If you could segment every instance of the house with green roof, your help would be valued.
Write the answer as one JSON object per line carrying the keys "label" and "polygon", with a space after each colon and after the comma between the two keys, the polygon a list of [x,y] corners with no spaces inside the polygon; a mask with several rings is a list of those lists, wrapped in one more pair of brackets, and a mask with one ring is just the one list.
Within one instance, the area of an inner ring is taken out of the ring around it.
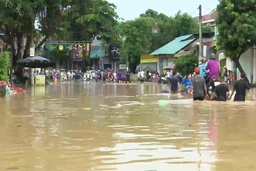
{"label": "house with green roof", "polygon": [[[190,35],[186,35],[178,37],[173,40],[160,48],[156,50],[149,55],[153,56],[157,56],[158,58],[158,65],[157,70],[161,75],[163,71],[163,68],[168,67],[173,67],[173,62],[174,58],[190,53],[194,53],[198,56],[199,47],[198,44],[199,34],[188,34]],[[210,41],[208,40],[214,37],[214,33],[204,33],[203,36],[203,42],[206,41]]]}

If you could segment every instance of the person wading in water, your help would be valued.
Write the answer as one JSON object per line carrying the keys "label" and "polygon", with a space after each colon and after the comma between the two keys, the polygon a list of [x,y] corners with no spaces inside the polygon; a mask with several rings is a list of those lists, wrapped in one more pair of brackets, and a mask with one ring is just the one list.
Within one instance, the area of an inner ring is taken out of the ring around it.
{"label": "person wading in water", "polygon": [[215,87],[216,100],[219,101],[226,101],[228,99],[229,95],[229,88],[226,84],[225,79],[224,77],[220,77],[220,84]]}
{"label": "person wading in water", "polygon": [[198,100],[203,101],[205,97],[207,94],[207,90],[206,86],[205,79],[199,75],[200,73],[200,68],[195,68],[194,73],[195,71],[195,75],[192,79],[192,85],[190,89],[189,95],[191,95],[193,92],[193,98],[194,100]]}
{"label": "person wading in water", "polygon": [[249,83],[245,80],[246,76],[245,73],[241,73],[240,78],[241,76],[241,79],[236,81],[235,81],[233,89],[231,95],[230,94],[229,99],[231,99],[235,91],[236,93],[234,99],[234,101],[245,101],[246,91],[247,90],[253,100],[255,100],[254,96],[253,95],[251,90],[250,89]]}
{"label": "person wading in water", "polygon": [[171,93],[174,94],[178,93],[179,83],[179,79],[177,77],[177,72],[175,71],[173,71],[173,77],[170,78],[170,85],[169,83],[170,87]]}

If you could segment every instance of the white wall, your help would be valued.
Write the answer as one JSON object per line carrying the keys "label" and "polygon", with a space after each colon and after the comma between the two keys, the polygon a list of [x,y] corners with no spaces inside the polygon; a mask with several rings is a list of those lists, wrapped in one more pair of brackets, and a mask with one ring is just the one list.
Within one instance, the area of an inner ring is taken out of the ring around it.
{"label": "white wall", "polygon": [[223,52],[219,53],[219,57],[218,57],[220,62],[221,59],[224,59],[226,58],[226,66],[228,70],[229,70],[233,71],[234,69],[234,62],[229,58],[227,58],[226,57],[224,54]]}
{"label": "white wall", "polygon": [[[251,75],[252,77],[251,68],[252,68],[251,63],[252,62],[251,59],[251,51],[250,49],[248,50],[243,54],[242,55],[239,60],[240,63],[246,74],[248,78],[249,82],[251,82]],[[240,73],[237,73],[237,78],[241,77],[240,76]]]}

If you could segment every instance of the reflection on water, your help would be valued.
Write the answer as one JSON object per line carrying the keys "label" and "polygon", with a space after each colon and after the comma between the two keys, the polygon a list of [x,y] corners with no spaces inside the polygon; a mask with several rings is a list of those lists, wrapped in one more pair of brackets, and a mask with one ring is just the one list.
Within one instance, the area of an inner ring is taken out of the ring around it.
{"label": "reflection on water", "polygon": [[[256,156],[253,152],[256,148],[256,117],[253,111],[256,109],[254,102],[237,103],[229,102],[225,103],[211,102],[194,102],[181,96],[175,95],[158,94],[161,90],[167,88],[156,85],[109,85],[103,86],[99,84],[69,84],[53,85],[45,88],[39,87],[29,90],[24,94],[0,99],[0,171],[8,171],[12,170],[23,171],[41,170],[54,171],[82,171],[86,170],[103,171],[141,171],[154,170],[167,171],[171,170],[208,171],[231,171],[235,170],[248,171],[254,171],[256,166],[254,160]],[[159,105],[161,100],[164,105]]]}

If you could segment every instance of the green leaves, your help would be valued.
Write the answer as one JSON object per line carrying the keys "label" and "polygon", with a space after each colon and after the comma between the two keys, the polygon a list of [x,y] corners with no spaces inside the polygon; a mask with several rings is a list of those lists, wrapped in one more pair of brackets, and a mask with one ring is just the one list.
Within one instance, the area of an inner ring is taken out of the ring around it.
{"label": "green leaves", "polygon": [[108,43],[112,40],[117,38],[118,33],[116,33],[116,28],[118,24],[117,18],[118,19],[119,18],[115,10],[116,6],[113,4],[105,0],[79,0],[80,5],[73,5],[69,10],[67,14],[67,18],[66,18],[70,23],[70,27],[67,32],[70,32],[70,38],[74,40],[91,40],[93,36],[97,35],[101,35],[101,38],[107,43]]}
{"label": "green leaves", "polygon": [[193,73],[195,66],[198,62],[198,57],[193,54],[186,54],[188,55],[184,55],[174,59],[175,69],[180,73],[185,76],[186,75]]}
{"label": "green leaves", "polygon": [[239,1],[235,0],[221,0],[217,8],[218,14],[219,16],[216,22],[218,29],[218,37],[217,42],[218,48],[226,51],[226,54],[230,55],[229,57],[234,60],[243,53],[250,47],[256,43],[256,10],[255,12],[256,0],[243,0]]}
{"label": "green leaves", "polygon": [[[187,34],[198,33],[199,29],[197,21],[192,18],[192,17],[185,13],[178,12],[174,17],[169,17],[163,14],[150,9],[148,9],[145,13],[140,15],[140,17],[134,20],[124,22],[120,24],[121,29],[121,35],[126,38],[122,50],[122,57],[124,58],[128,55],[130,59],[132,64],[139,64],[140,54],[148,54],[168,43],[176,37]],[[205,30],[207,31],[210,29],[208,28]]]}
{"label": "green leaves", "polygon": [[9,77],[8,73],[10,65],[10,53],[8,52],[4,52],[0,54],[0,81],[8,81]]}

